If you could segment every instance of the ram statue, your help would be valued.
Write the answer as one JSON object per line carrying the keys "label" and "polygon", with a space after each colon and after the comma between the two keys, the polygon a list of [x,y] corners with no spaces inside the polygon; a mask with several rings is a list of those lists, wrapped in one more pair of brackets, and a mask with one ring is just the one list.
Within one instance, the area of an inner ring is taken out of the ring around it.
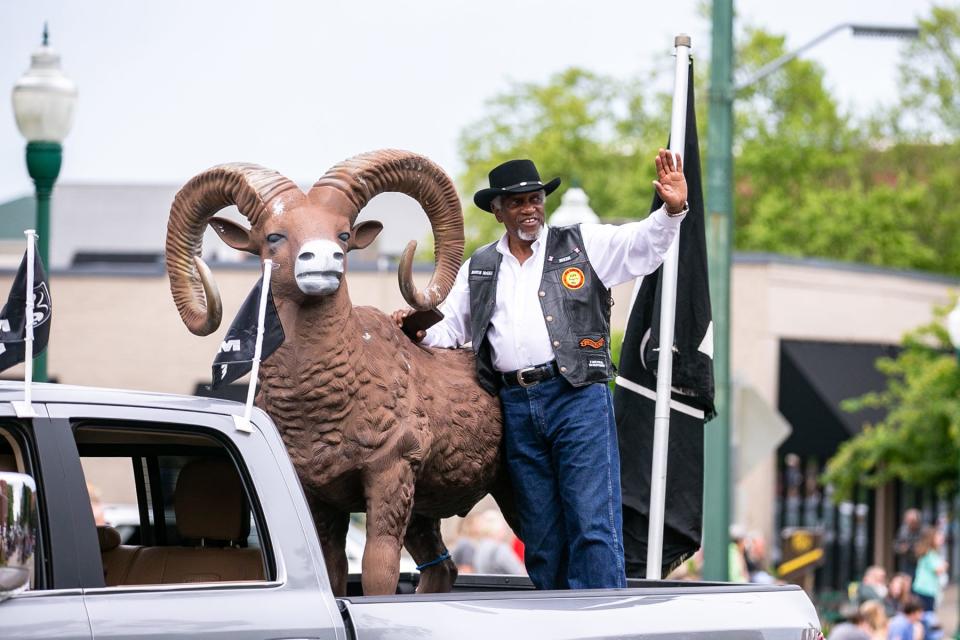
{"label": "ram statue", "polygon": [[[393,190],[417,199],[431,222],[435,246],[435,270],[422,292],[412,282],[412,263],[416,242],[409,242],[400,260],[399,283],[403,298],[417,310],[437,307],[450,291],[464,254],[463,218],[456,189],[444,171],[425,157],[404,151],[382,150],[359,155],[334,166],[305,193],[296,184],[274,171],[250,163],[215,166],[192,178],[177,194],[171,208],[166,239],[166,265],[173,297],[186,328],[198,336],[213,333],[221,323],[221,300],[212,273],[200,257],[204,230],[209,223],[229,246],[274,261],[270,285],[287,340],[260,368],[257,403],[277,424],[310,505],[332,587],[337,594],[345,594],[347,581],[345,542],[351,512],[365,512],[367,537],[362,559],[362,585],[365,594],[394,594],[397,585],[401,544],[423,568],[418,589],[422,592],[449,592],[456,577],[456,567],[444,550],[439,519],[466,512],[487,493],[492,493],[511,521],[510,488],[500,454],[501,422],[499,402],[476,383],[472,351],[432,349],[413,343],[385,313],[371,307],[353,307],[346,282],[347,252],[368,246],[383,228],[378,221],[355,222],[360,211],[375,195]],[[250,223],[250,229],[213,214],[234,204]]]}

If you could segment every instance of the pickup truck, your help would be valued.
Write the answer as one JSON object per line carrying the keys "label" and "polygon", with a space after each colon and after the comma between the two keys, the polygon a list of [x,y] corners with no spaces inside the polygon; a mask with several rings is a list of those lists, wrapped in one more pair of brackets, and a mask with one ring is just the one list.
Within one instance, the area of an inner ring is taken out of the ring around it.
{"label": "pickup truck", "polygon": [[[224,638],[235,640],[278,638],[368,639],[491,638],[614,638],[815,640],[822,637],[814,606],[799,587],[633,580],[626,590],[535,591],[525,577],[464,575],[449,594],[414,594],[417,573],[403,574],[396,596],[364,596],[355,577],[345,598],[333,596],[306,499],[277,429],[265,413],[254,411],[252,432],[238,431],[233,418],[244,409],[240,404],[215,399],[55,385],[33,385],[33,417],[19,417],[14,402],[24,400],[23,384],[0,382],[0,637],[5,639]],[[127,483],[137,499],[141,523],[136,538],[123,542],[112,527],[96,525],[84,472],[107,463],[116,470],[113,482]]]}

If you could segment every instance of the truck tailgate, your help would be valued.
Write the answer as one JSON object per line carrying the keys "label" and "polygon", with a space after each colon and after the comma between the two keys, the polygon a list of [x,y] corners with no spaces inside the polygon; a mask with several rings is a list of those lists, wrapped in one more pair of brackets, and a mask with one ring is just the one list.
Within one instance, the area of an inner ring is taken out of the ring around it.
{"label": "truck tailgate", "polygon": [[347,598],[341,605],[357,640],[449,638],[487,640],[547,638],[557,640],[649,638],[743,640],[814,640],[819,637],[819,623],[813,606],[803,591],[796,587],[758,587],[751,585],[732,585],[572,592],[515,592]]}

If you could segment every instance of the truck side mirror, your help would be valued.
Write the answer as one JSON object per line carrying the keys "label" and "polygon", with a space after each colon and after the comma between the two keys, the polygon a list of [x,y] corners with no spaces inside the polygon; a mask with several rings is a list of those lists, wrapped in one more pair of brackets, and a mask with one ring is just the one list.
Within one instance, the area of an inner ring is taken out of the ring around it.
{"label": "truck side mirror", "polygon": [[34,566],[34,551],[37,540],[38,514],[35,482],[30,476],[18,473],[0,472],[0,601],[6,599],[18,591],[28,589]]}

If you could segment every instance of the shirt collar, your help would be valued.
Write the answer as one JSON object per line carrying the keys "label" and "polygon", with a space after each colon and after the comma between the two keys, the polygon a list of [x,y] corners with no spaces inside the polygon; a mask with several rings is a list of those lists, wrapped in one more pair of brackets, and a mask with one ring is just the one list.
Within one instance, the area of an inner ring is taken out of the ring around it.
{"label": "shirt collar", "polygon": [[[531,247],[535,256],[541,253],[545,243],[549,228],[545,222],[538,238],[532,243]],[[504,256],[513,255],[510,251],[506,232],[504,232],[496,246],[496,250]]]}

